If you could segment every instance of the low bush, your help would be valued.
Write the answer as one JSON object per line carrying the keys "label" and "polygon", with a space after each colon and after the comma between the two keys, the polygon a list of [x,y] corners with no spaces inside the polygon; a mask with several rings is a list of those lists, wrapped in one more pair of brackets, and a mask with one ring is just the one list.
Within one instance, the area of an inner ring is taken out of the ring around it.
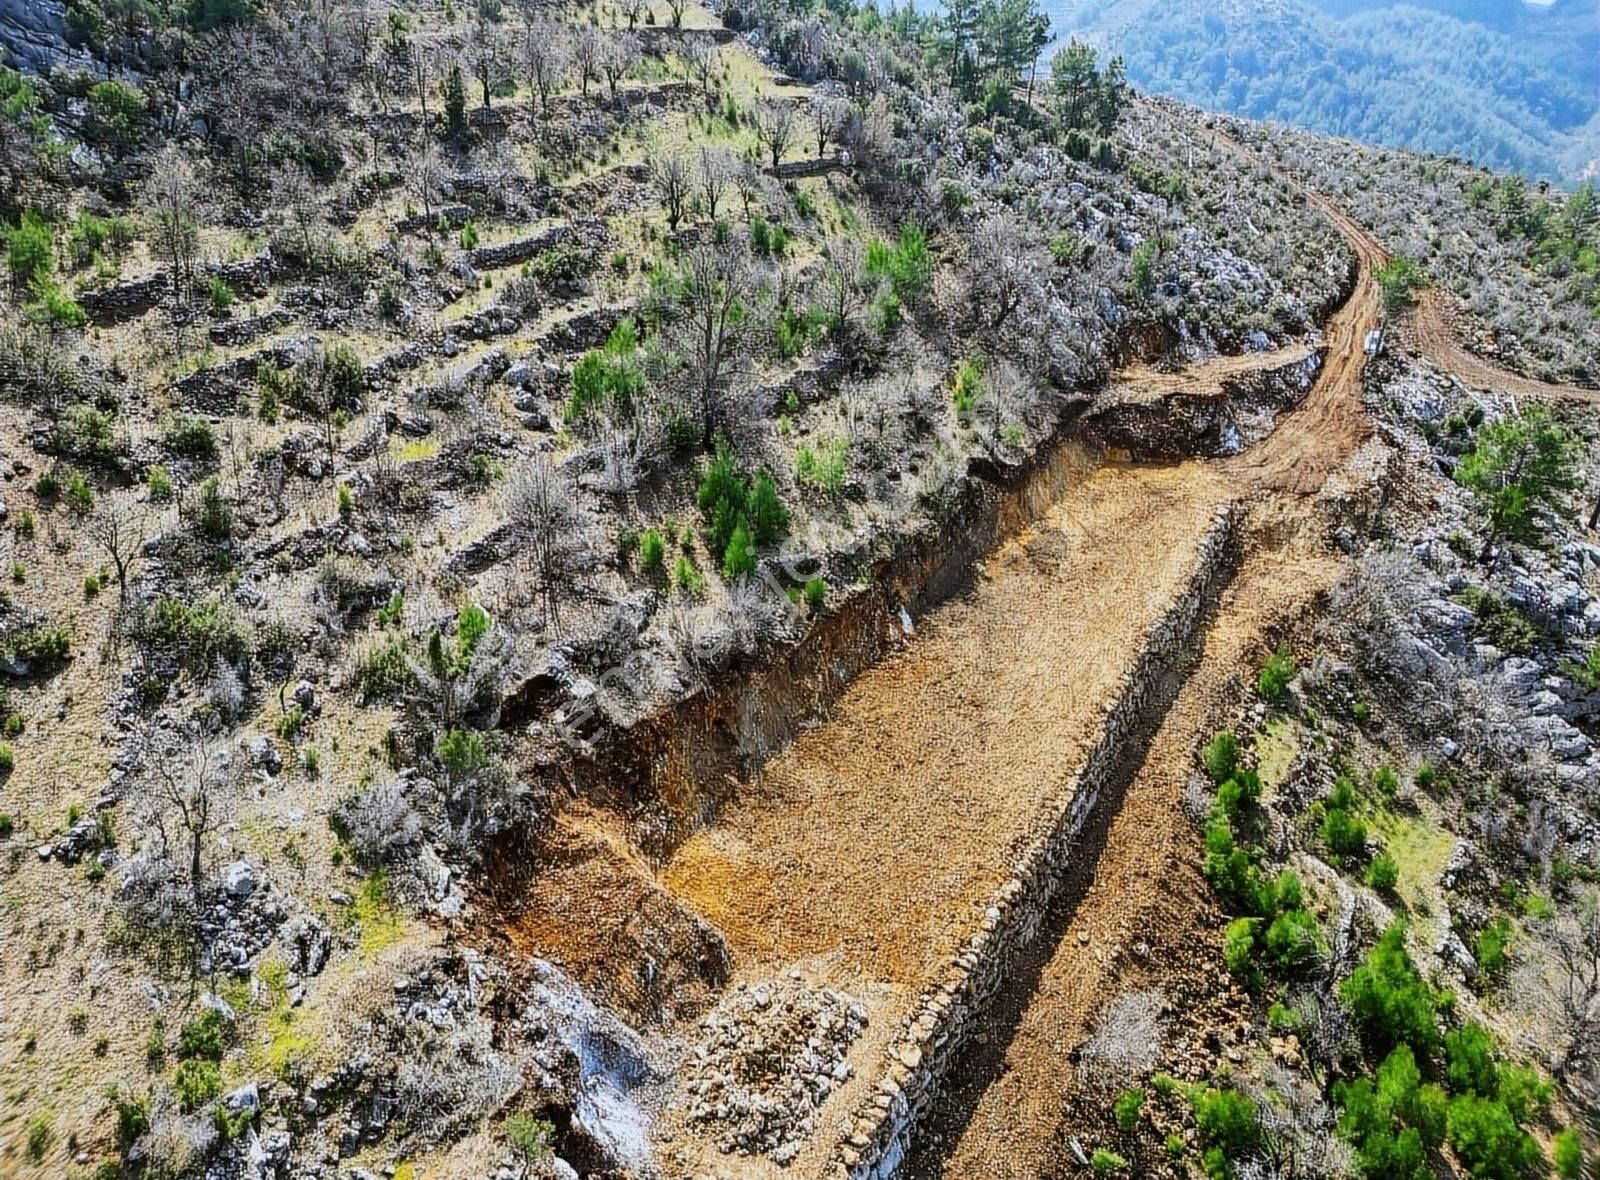
{"label": "low bush", "polygon": [[1393,891],[1398,884],[1399,870],[1397,862],[1389,855],[1380,855],[1374,859],[1368,867],[1366,874],[1366,882],[1369,887],[1377,891],[1387,893]]}
{"label": "low bush", "polygon": [[1202,758],[1205,768],[1215,783],[1220,784],[1233,775],[1238,765],[1239,755],[1239,741],[1236,735],[1230,731],[1220,731],[1213,736],[1204,748]]}
{"label": "low bush", "polygon": [[1267,702],[1277,702],[1282,698],[1298,669],[1288,649],[1281,647],[1269,657],[1258,674],[1257,685],[1258,694]]}

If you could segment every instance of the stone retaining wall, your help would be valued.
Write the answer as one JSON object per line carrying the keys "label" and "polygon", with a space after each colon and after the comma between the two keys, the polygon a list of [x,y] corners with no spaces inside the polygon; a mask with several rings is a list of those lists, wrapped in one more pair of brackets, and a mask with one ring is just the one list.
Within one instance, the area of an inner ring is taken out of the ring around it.
{"label": "stone retaining wall", "polygon": [[1102,794],[1112,788],[1116,773],[1127,768],[1126,745],[1156,721],[1175,690],[1185,657],[1235,569],[1239,555],[1242,513],[1233,505],[1223,506],[1202,538],[1195,567],[1184,593],[1146,635],[1116,694],[1106,702],[1100,737],[1072,781],[1063,812],[1042,817],[1011,878],[997,890],[978,922],[978,929],[955,958],[938,989],[927,994],[886,1051],[882,1073],[870,1098],[862,1105],[828,1175],[839,1180],[888,1180],[895,1176],[922,1121],[935,1104],[942,1082],[961,1061],[968,1039],[985,1025],[989,1003],[1002,987],[1019,951],[1033,940],[1076,852],[1077,841]]}

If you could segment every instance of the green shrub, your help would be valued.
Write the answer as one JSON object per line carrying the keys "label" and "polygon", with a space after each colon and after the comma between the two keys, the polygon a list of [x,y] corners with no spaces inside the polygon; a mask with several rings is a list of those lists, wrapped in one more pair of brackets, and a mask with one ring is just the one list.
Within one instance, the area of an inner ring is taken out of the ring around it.
{"label": "green shrub", "polygon": [[680,555],[675,564],[672,575],[672,584],[682,592],[694,595],[702,594],[706,587],[704,575],[698,570],[691,559],[686,555]]}
{"label": "green shrub", "polygon": [[221,1013],[214,1009],[207,1008],[182,1026],[175,1054],[181,1059],[198,1059],[220,1062],[228,1046],[229,1031]]}
{"label": "green shrub", "polygon": [[13,749],[8,743],[0,742],[0,777],[7,776],[13,772],[15,765],[15,755]]}
{"label": "green shrub", "polygon": [[1384,799],[1392,800],[1397,795],[1399,787],[1399,776],[1393,769],[1387,766],[1381,766],[1373,773],[1373,786]]}
{"label": "green shrub", "polygon": [[877,239],[869,244],[865,265],[866,272],[869,276],[886,282],[899,306],[909,306],[918,302],[926,292],[932,280],[933,261],[924,232],[917,224],[908,222],[902,229],[898,242],[892,245]]}
{"label": "green shrub", "polygon": [[1234,1091],[1210,1087],[1195,1087],[1189,1096],[1196,1124],[1203,1142],[1207,1147],[1219,1150],[1227,1160],[1245,1159],[1256,1149],[1260,1138],[1260,1130],[1255,1106],[1247,1097]]}
{"label": "green shrub", "polygon": [[222,1086],[219,1068],[215,1062],[202,1059],[191,1059],[180,1062],[174,1072],[172,1082],[181,1110],[191,1114],[213,1100],[221,1093]]}
{"label": "green shrub", "polygon": [[634,321],[624,318],[612,331],[603,347],[586,354],[573,369],[571,390],[563,414],[569,423],[580,423],[602,409],[609,409],[625,418],[632,416],[637,398],[643,393],[645,382],[643,363]]}
{"label": "green shrub", "polygon": [[1268,927],[1264,939],[1264,952],[1270,964],[1281,971],[1291,972],[1306,966],[1316,958],[1321,946],[1320,932],[1315,916],[1303,908],[1290,908],[1279,914]]}
{"label": "green shrub", "polygon": [[174,657],[193,673],[211,673],[219,660],[234,666],[242,665],[250,655],[249,634],[227,606],[217,599],[208,599],[192,605],[178,598],[160,598],[151,603],[142,611],[135,630],[136,637],[141,644]]}
{"label": "green shrub", "polygon": [[1554,1136],[1552,1153],[1557,1175],[1563,1180],[1582,1180],[1584,1168],[1584,1157],[1580,1137],[1573,1128],[1565,1128]]}
{"label": "green shrub", "polygon": [[1107,1175],[1128,1168],[1128,1161],[1123,1157],[1105,1148],[1099,1148],[1094,1151],[1090,1160],[1091,1170],[1097,1175]]}
{"label": "green shrub", "polygon": [[107,1096],[116,1115],[115,1139],[118,1147],[125,1155],[150,1128],[149,1100],[137,1098],[115,1085],[107,1087]]}
{"label": "green shrub", "polygon": [[415,676],[406,655],[404,644],[398,636],[390,636],[360,655],[356,667],[356,682],[361,700],[366,703],[393,698],[410,689],[415,683]]}
{"label": "green shrub", "polygon": [[31,287],[32,299],[28,306],[28,313],[35,321],[68,329],[80,329],[88,323],[88,316],[81,306],[51,278],[42,276],[35,279]]}
{"label": "green shrub", "polygon": [[63,627],[36,627],[23,631],[11,640],[11,649],[14,657],[30,665],[35,672],[47,671],[65,662],[70,654],[70,633]]}
{"label": "green shrub", "polygon": [[1475,1180],[1520,1180],[1546,1174],[1546,1162],[1536,1142],[1519,1126],[1503,1103],[1474,1094],[1463,1094],[1451,1100],[1448,1112],[1448,1140],[1457,1157]]}
{"label": "green shrub", "polygon": [[706,543],[711,552],[726,559],[735,531],[743,527],[749,543],[755,546],[768,546],[782,539],[787,533],[790,520],[789,513],[778,498],[775,483],[767,472],[758,473],[754,480],[747,480],[739,473],[729,445],[721,440],[697,487],[697,502],[706,526]]}
{"label": "green shrub", "polygon": [[177,414],[169,424],[164,434],[164,444],[169,451],[179,456],[204,460],[214,459],[218,451],[214,429],[205,419]]}
{"label": "green shrub", "polygon": [[1202,870],[1206,878],[1218,895],[1225,909],[1230,913],[1251,915],[1258,911],[1261,876],[1257,863],[1260,855],[1258,850],[1239,846],[1229,825],[1223,820],[1214,820],[1206,826],[1206,855]]}
{"label": "green shrub", "polygon": [[1261,793],[1261,783],[1256,771],[1240,770],[1219,785],[1215,804],[1219,812],[1231,822],[1236,822],[1244,810],[1258,801]]}
{"label": "green shrub", "polygon": [[843,488],[848,465],[849,443],[847,439],[838,438],[820,441],[815,447],[803,443],[796,455],[796,478],[800,483],[810,486],[831,496],[838,496]]}
{"label": "green shrub", "polygon": [[54,1142],[56,1117],[53,1109],[45,1108],[36,1111],[27,1118],[24,1127],[26,1142],[26,1154],[31,1163],[40,1164]]}
{"label": "green shrub", "polygon": [[1359,967],[1339,987],[1340,996],[1350,1008],[1362,1039],[1373,1052],[1385,1055],[1401,1044],[1408,1045],[1419,1058],[1429,1057],[1441,1044],[1437,1010],[1452,1001],[1448,993],[1437,993],[1422,979],[1405,948],[1405,926],[1397,921],[1387,929]]}
{"label": "green shrub", "polygon": [[1426,279],[1415,261],[1408,256],[1396,254],[1373,274],[1380,287],[1384,311],[1388,315],[1396,315],[1415,304],[1415,291],[1426,285]]}
{"label": "green shrub", "polygon": [[666,547],[665,540],[659,530],[652,528],[647,530],[640,536],[639,551],[640,568],[646,572],[655,572],[663,566]]}
{"label": "green shrub", "polygon": [[506,1117],[503,1127],[508,1142],[527,1164],[532,1164],[547,1160],[553,1153],[555,1129],[552,1123],[536,1118],[526,1112],[516,1112]]}
{"label": "green shrub", "polygon": [[1118,1129],[1125,1133],[1131,1133],[1137,1125],[1146,1097],[1144,1090],[1130,1089],[1119,1094],[1114,1102],[1113,1110]]}
{"label": "green shrub", "polygon": [[821,609],[825,603],[827,592],[827,584],[822,577],[813,577],[804,584],[803,595],[808,608],[814,611]]}
{"label": "green shrub", "polygon": [[1507,961],[1507,950],[1511,937],[1511,926],[1508,919],[1501,917],[1490,922],[1478,935],[1475,944],[1475,955],[1480,971],[1492,978],[1504,973]]}
{"label": "green shrub", "polygon": [[92,508],[95,498],[93,490],[81,474],[74,472],[69,476],[66,492],[67,503],[72,510],[80,514],[86,513]]}
{"label": "green shrub", "polygon": [[1254,964],[1256,949],[1256,934],[1259,924],[1259,918],[1242,917],[1232,920],[1225,929],[1224,940],[1224,960],[1230,972],[1252,983],[1256,980],[1257,973]]}
{"label": "green shrub", "polygon": [[165,466],[157,464],[150,467],[147,474],[147,484],[151,499],[159,501],[170,499],[173,492],[173,488],[169,471]]}
{"label": "green shrub", "polygon": [[1322,837],[1329,850],[1336,858],[1358,859],[1366,854],[1367,831],[1364,823],[1342,808],[1331,807],[1326,810],[1322,827]]}
{"label": "green shrub", "polygon": [[1418,765],[1413,774],[1413,783],[1418,789],[1426,791],[1431,789],[1437,780],[1437,773],[1431,762],[1424,761]]}
{"label": "green shrub", "polygon": [[958,415],[964,418],[972,413],[984,391],[984,363],[981,357],[964,358],[958,365],[952,381],[952,400]]}
{"label": "green shrub", "polygon": [[1483,638],[1504,652],[1521,655],[1531,652],[1543,642],[1545,636],[1540,626],[1517,607],[1493,592],[1475,587],[1469,587],[1456,596],[1457,601],[1473,610],[1476,617],[1473,629],[1474,635]]}
{"label": "green shrub", "polygon": [[52,231],[41,214],[36,211],[24,212],[18,227],[4,231],[7,264],[12,283],[18,290],[30,290],[38,279],[47,277],[54,268],[54,243]]}
{"label": "green shrub", "polygon": [[1230,731],[1220,731],[1213,736],[1204,747],[1202,758],[1205,768],[1215,783],[1220,784],[1232,776],[1238,766],[1239,752],[1239,741],[1236,735]]}
{"label": "green shrub", "polygon": [[1281,647],[1267,659],[1261,670],[1257,680],[1257,692],[1267,702],[1277,702],[1282,698],[1297,671],[1296,664],[1287,648]]}
{"label": "green shrub", "polygon": [[756,565],[754,542],[747,527],[741,522],[735,526],[722,557],[722,571],[725,578],[732,580],[747,578],[754,573]]}
{"label": "green shrub", "polygon": [[1399,870],[1397,862],[1390,856],[1385,854],[1375,858],[1367,868],[1366,882],[1369,887],[1379,892],[1393,892],[1398,882]]}
{"label": "green shrub", "polygon": [[1554,1085],[1533,1067],[1502,1062],[1498,1068],[1498,1097],[1520,1124],[1547,1117],[1554,1092]]}
{"label": "green shrub", "polygon": [[235,299],[234,293],[227,283],[219,277],[212,276],[208,281],[206,289],[209,301],[213,312],[220,314],[225,313],[230,309]]}
{"label": "green shrub", "polygon": [[214,476],[205,480],[201,487],[198,521],[200,531],[205,538],[218,543],[228,540],[232,533],[233,521],[231,510],[223,498],[219,482]]}

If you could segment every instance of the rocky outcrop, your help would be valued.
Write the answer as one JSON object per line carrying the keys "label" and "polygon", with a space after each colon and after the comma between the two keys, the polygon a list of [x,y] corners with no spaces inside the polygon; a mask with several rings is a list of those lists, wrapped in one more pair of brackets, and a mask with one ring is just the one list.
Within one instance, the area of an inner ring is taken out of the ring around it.
{"label": "rocky outcrop", "polygon": [[83,65],[84,57],[69,46],[66,6],[61,0],[0,0],[0,63],[17,70],[40,73],[75,62]]}

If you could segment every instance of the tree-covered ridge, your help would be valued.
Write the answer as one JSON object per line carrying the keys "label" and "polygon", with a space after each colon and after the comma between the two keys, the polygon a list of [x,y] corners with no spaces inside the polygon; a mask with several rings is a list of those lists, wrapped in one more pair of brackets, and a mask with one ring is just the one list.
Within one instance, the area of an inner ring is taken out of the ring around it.
{"label": "tree-covered ridge", "polygon": [[1553,179],[1576,176],[1595,153],[1590,123],[1599,107],[1594,88],[1538,47],[1484,26],[1416,7],[1384,7],[1335,20],[1303,2],[1202,4],[1187,0],[1156,0],[1133,19],[1119,3],[1069,3],[1054,17],[1060,29],[1083,32],[1124,56],[1134,84],[1210,108],[1390,145],[1461,155],[1488,166]]}

